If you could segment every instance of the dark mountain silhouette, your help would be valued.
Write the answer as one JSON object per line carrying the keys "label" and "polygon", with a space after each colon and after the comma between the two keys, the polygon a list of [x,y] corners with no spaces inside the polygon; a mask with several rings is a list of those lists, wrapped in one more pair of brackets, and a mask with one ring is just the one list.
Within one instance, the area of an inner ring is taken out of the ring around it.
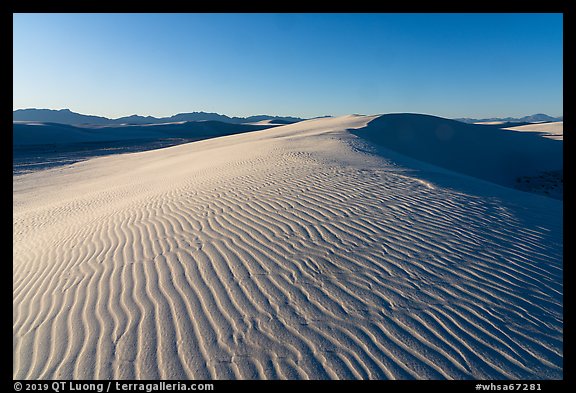
{"label": "dark mountain silhouette", "polygon": [[562,118],[552,117],[545,114],[533,114],[535,115],[526,116],[522,118],[518,119],[521,121],[530,122],[551,122],[558,121],[562,120]]}
{"label": "dark mountain silhouette", "polygon": [[273,120],[277,124],[287,124],[300,121],[305,119],[294,117],[287,117],[264,115],[259,115],[247,117],[231,117],[216,113],[199,112],[181,113],[168,117],[159,118],[148,116],[133,115],[114,119],[99,116],[85,115],[73,112],[68,109],[57,110],[29,108],[31,109],[21,109],[13,111],[13,121],[30,122],[46,122],[73,125],[87,125],[85,124],[100,125],[137,124],[152,124],[176,122],[203,121],[217,121],[236,124],[255,122],[265,120]]}
{"label": "dark mountain silhouette", "polygon": [[510,123],[514,126],[518,126],[514,123],[522,123],[547,122],[552,122],[563,121],[563,116],[558,117],[554,117],[544,114],[535,114],[531,115],[518,118],[509,117],[503,118],[487,118],[483,119],[463,118],[457,118],[452,120],[454,120],[466,123],[491,122],[505,122]]}
{"label": "dark mountain silhouette", "polygon": [[283,117],[264,115],[257,115],[255,116],[251,116],[244,119],[242,118],[233,118],[233,120],[237,119],[237,121],[244,122],[257,122],[267,120],[272,120],[274,124],[290,124],[298,122],[305,119],[294,117]]}
{"label": "dark mountain silhouette", "polygon": [[55,110],[47,109],[38,109],[33,108],[29,109],[20,109],[13,112],[13,121],[20,121],[47,122],[65,124],[90,124],[99,125],[110,124],[111,120],[105,117],[79,114],[71,111],[68,109]]}
{"label": "dark mountain silhouette", "polygon": [[116,124],[153,124],[158,123],[160,119],[151,116],[147,116],[145,117],[134,114],[134,115],[123,117],[116,119],[108,119],[109,121],[111,120]]}

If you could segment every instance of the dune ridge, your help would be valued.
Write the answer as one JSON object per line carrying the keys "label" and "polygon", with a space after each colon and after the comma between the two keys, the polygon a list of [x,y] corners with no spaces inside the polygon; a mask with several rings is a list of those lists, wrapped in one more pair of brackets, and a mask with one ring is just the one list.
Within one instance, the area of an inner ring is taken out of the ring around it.
{"label": "dune ridge", "polygon": [[14,177],[13,226],[13,374],[15,379],[392,379],[562,379],[562,202],[493,185],[482,196],[421,179],[417,172],[364,149],[365,142],[350,132],[367,126],[376,116],[346,116],[338,118],[319,119],[145,152],[97,158],[67,167]]}

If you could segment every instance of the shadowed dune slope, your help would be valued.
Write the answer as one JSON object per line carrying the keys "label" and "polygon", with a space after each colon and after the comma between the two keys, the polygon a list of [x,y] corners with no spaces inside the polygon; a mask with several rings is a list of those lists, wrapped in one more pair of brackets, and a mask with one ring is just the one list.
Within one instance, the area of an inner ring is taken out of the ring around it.
{"label": "shadowed dune slope", "polygon": [[89,142],[101,142],[125,140],[172,138],[206,138],[264,129],[270,127],[266,125],[251,125],[227,123],[216,121],[205,121],[201,122],[190,122],[142,125],[104,126],[77,126],[55,123],[13,123],[13,145],[61,144]]}
{"label": "shadowed dune slope", "polygon": [[470,124],[428,115],[416,114],[387,114],[372,120],[367,127],[354,131],[355,134],[407,156],[454,171],[506,186],[513,186],[518,177],[534,175],[542,171],[559,170],[563,168],[563,145],[561,141],[546,139],[534,133],[519,132],[488,126]]}

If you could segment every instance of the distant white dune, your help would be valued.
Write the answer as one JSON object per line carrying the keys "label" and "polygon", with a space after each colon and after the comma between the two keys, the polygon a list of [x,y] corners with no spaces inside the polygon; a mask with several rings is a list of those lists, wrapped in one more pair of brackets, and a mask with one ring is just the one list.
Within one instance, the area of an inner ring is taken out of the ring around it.
{"label": "distant white dune", "polygon": [[158,133],[142,127],[135,128],[123,127],[81,127],[69,125],[53,123],[38,123],[40,122],[26,123],[19,122],[13,124],[13,141],[14,145],[53,144],[113,141],[122,140],[151,138],[158,137]]}
{"label": "distant white dune", "polygon": [[485,125],[501,125],[506,123],[506,121],[486,121],[482,122],[476,122],[472,124]]}
{"label": "distant white dune", "polygon": [[132,140],[170,138],[179,137],[183,138],[210,137],[219,136],[269,128],[271,125],[255,124],[251,125],[228,123],[216,121],[195,121],[191,122],[181,122],[129,125],[113,125],[77,126],[55,123],[27,122],[13,122],[13,144],[19,146],[46,144],[59,144]]}
{"label": "distant white dune", "polygon": [[536,132],[547,138],[557,140],[563,140],[563,121],[559,122],[542,123],[542,124],[537,123],[526,125],[506,128],[506,129],[515,131],[530,132]]}
{"label": "distant white dune", "polygon": [[276,123],[276,120],[274,119],[266,119],[268,120],[263,120],[255,122],[245,123],[242,124],[261,125],[271,125],[276,126],[280,125],[284,125],[287,123],[281,124],[283,123]]}
{"label": "distant white dune", "polygon": [[[562,201],[503,187],[471,176],[495,177],[496,164],[491,164],[508,145],[497,147],[496,142],[525,144],[531,153],[533,144],[541,143],[545,152],[554,150],[549,140],[530,133],[501,131],[503,138],[490,131],[482,135],[469,128],[446,128],[444,119],[407,115],[325,118],[143,152],[101,157],[63,167],[13,177],[13,378],[17,379],[563,379]],[[454,153],[464,162],[429,159]],[[406,143],[424,146],[411,150]]]}

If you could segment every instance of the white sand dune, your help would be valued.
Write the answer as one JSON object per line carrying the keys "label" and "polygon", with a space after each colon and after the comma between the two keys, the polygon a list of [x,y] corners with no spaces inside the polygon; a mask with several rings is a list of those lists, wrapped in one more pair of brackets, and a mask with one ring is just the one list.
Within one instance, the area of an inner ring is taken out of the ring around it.
{"label": "white sand dune", "polygon": [[202,138],[219,136],[264,129],[272,125],[254,124],[238,124],[215,121],[189,121],[167,123],[128,125],[96,125],[77,126],[55,123],[29,122],[13,122],[13,145],[22,146],[42,144],[59,144],[101,142],[148,139],[175,138]]}
{"label": "white sand dune", "polygon": [[352,134],[350,130],[365,127],[375,116],[348,116],[307,121],[260,131],[206,140],[159,150],[96,158],[66,167],[13,177],[13,377],[19,379],[186,379],[471,379],[561,379],[563,369],[562,202],[430,167],[388,151]]}
{"label": "white sand dune", "polygon": [[258,125],[265,125],[276,126],[290,124],[288,123],[283,123],[279,122],[275,119],[268,119],[266,120],[262,120],[254,122],[243,123],[241,124]]}
{"label": "white sand dune", "polygon": [[472,124],[483,125],[501,125],[507,123],[507,121],[484,121],[480,122],[476,122]]}
{"label": "white sand dune", "polygon": [[506,130],[488,126],[468,124],[434,116],[418,114],[387,114],[379,117],[370,122],[368,127],[357,130],[356,134],[407,156],[450,170],[512,188],[519,177],[536,175],[545,171],[561,170],[563,166],[563,142],[554,140],[544,139],[533,133],[526,133],[515,130]]}
{"label": "white sand dune", "polygon": [[561,122],[538,123],[514,127],[505,128],[509,130],[528,132],[535,132],[539,133],[544,137],[556,140],[563,140],[563,121],[559,121]]}

